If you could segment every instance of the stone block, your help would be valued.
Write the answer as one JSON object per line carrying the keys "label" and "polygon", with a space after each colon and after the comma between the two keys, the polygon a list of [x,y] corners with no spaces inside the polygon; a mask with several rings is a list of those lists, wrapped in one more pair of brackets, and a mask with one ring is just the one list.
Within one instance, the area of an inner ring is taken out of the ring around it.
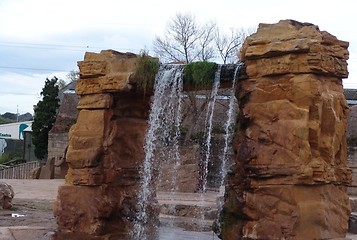
{"label": "stone block", "polygon": [[[101,186],[74,186],[64,185],[59,188],[57,201],[55,203],[54,208],[54,212],[58,225],[59,232],[73,232],[81,234],[88,234],[96,236],[104,235],[109,232],[113,233],[120,232],[124,232],[126,233],[128,225],[123,222],[128,221],[126,217],[119,216],[121,212],[123,215],[123,205],[132,203],[134,202],[127,199],[125,191],[117,188],[103,185]],[[129,211],[127,217],[131,216],[135,213]],[[133,207],[131,204],[129,209]]]}
{"label": "stone block", "polygon": [[112,107],[113,102],[113,98],[111,94],[95,94],[91,95],[85,95],[81,97],[77,106],[77,109],[108,109]]}
{"label": "stone block", "polygon": [[67,158],[67,162],[71,168],[76,169],[91,167],[96,167],[101,164],[102,158],[102,154],[104,153],[104,149],[100,147],[98,148],[92,148],[76,150],[71,148],[68,149]]}
{"label": "stone block", "polygon": [[142,162],[144,158],[144,147],[145,135],[147,128],[147,122],[141,119],[127,118],[119,118],[111,123],[111,130],[104,142],[105,154],[103,166],[105,168],[119,169],[132,168],[138,168]]}
{"label": "stone block", "polygon": [[101,93],[126,92],[131,89],[131,85],[129,82],[129,78],[133,73],[135,71],[138,60],[138,56],[134,54],[124,54],[110,50],[106,50],[98,54],[96,53],[86,53],[84,60],[78,63],[80,70],[80,78],[77,82],[76,89],[77,94],[82,95]]}
{"label": "stone block", "polygon": [[[242,239],[331,239],[344,237],[348,227],[349,207],[347,195],[345,193],[347,187],[330,185],[308,186],[302,186],[293,185],[287,186],[278,185],[274,186],[266,186],[244,194],[244,203],[243,214],[238,218],[247,219],[244,223],[242,231]],[[231,239],[228,235],[226,239]]]}
{"label": "stone block", "polygon": [[2,208],[3,209],[11,209],[12,207],[12,200],[14,197],[14,191],[11,185],[8,184],[4,182],[0,182],[0,205]]}
{"label": "stone block", "polygon": [[53,179],[54,177],[54,166],[55,158],[51,158],[53,159],[49,159],[44,166],[41,166],[40,175],[39,174],[39,179]]}
{"label": "stone block", "polygon": [[131,89],[131,85],[129,83],[129,77],[131,73],[118,73],[115,75],[108,75],[100,77],[83,79],[79,79],[77,82],[76,89],[76,93],[79,95],[84,95],[102,93],[110,93],[123,91],[126,92],[130,90]]}
{"label": "stone block", "polygon": [[75,185],[88,186],[100,186],[100,185],[105,183],[104,180],[103,169],[100,167],[92,167],[88,168],[80,168],[76,169],[72,168],[69,169],[69,173],[71,176],[71,184]]}
{"label": "stone block", "polygon": [[94,77],[105,76],[107,72],[106,66],[107,68],[107,63],[104,61],[82,61],[77,63],[80,70],[80,76],[82,79],[85,78],[92,78]]}
{"label": "stone block", "polygon": [[241,50],[240,58],[245,61],[247,67],[246,72],[249,77],[277,75],[293,73],[297,74],[304,73],[313,73],[345,78],[348,77],[347,65],[347,61],[349,54],[347,49],[349,44],[347,42],[338,40],[336,37],[326,32],[321,32],[316,25],[305,23],[301,23],[291,20],[283,20],[274,25],[268,24],[260,24],[259,31],[246,39]]}

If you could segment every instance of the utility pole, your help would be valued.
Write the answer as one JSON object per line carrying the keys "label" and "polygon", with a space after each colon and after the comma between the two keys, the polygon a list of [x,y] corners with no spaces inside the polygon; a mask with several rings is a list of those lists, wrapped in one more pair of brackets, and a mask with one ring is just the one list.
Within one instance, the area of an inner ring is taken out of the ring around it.
{"label": "utility pole", "polygon": [[19,108],[17,104],[17,122],[19,122]]}

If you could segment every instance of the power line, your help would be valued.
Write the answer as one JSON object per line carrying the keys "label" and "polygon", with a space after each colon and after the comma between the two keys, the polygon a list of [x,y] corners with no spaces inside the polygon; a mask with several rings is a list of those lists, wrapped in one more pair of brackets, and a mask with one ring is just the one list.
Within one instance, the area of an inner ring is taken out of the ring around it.
{"label": "power line", "polygon": [[[114,49],[118,49],[118,51],[131,51],[138,52],[143,49],[144,49],[144,47],[140,49],[132,48],[126,48],[128,49],[122,48],[118,48],[98,46],[82,45],[73,45],[57,44],[37,43],[31,43],[11,42],[0,42],[0,47],[22,48],[43,49],[67,50],[72,51],[78,51],[93,50]],[[152,51],[152,48],[148,50]]]}
{"label": "power line", "polygon": [[7,69],[11,69],[26,70],[41,71],[52,71],[63,72],[67,72],[68,70],[51,69],[39,68],[33,68],[21,67],[5,66],[0,66],[0,68]]}

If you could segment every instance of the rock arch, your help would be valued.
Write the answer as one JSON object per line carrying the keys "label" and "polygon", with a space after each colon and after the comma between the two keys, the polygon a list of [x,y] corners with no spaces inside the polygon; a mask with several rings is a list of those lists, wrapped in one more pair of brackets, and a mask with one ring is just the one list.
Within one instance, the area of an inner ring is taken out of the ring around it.
{"label": "rock arch", "polygon": [[[351,172],[346,166],[346,142],[345,137],[348,108],[344,98],[341,78],[347,77],[348,43],[339,40],[326,32],[320,32],[317,26],[285,19],[276,24],[260,24],[258,31],[245,41],[240,58],[245,62],[247,78],[240,81],[237,96],[240,102],[240,129],[237,133],[236,159],[226,187],[225,205],[222,214],[222,236],[226,239],[327,239],[345,236],[349,211],[346,189],[351,177]],[[78,106],[80,112],[76,123],[70,130],[70,140],[67,157],[69,168],[65,184],[59,188],[54,213],[58,223],[58,234],[73,234],[91,236],[106,236],[125,237],[132,227],[139,183],[139,167],[143,159],[143,144],[149,110],[149,98],[133,88],[134,84],[130,78],[138,59],[136,55],[108,50],[99,54],[86,53],[83,61],[79,63],[81,77],[77,85],[77,92],[81,97]]]}

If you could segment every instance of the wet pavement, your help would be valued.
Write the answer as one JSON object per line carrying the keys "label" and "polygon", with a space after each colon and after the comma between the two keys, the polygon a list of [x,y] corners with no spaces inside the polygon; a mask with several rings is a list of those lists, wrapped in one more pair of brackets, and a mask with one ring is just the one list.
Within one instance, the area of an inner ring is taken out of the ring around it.
{"label": "wet pavement", "polygon": [[[160,214],[161,225],[159,229],[159,240],[217,240],[219,239],[213,232],[209,230],[213,220],[205,219],[203,224],[206,231],[191,231],[184,226],[188,225],[194,228],[202,226],[202,222],[198,219],[182,216],[175,216]],[[64,184],[64,180],[1,180],[13,186],[15,194],[15,198],[20,202],[23,200],[34,199],[38,201],[48,201],[52,202],[56,199],[58,186]],[[43,226],[9,226],[5,227],[0,221],[0,240],[49,240],[52,238],[55,228]],[[183,193],[172,195],[172,193],[162,192],[158,192],[158,200],[161,205],[166,204],[189,205],[195,205],[198,207],[211,208],[215,208],[216,206],[217,197],[219,196],[219,192],[210,192],[201,196],[200,194],[192,193]],[[357,235],[349,234],[343,239],[357,240]],[[15,217],[21,218],[24,216],[12,216]],[[5,214],[4,210],[1,210]]]}

